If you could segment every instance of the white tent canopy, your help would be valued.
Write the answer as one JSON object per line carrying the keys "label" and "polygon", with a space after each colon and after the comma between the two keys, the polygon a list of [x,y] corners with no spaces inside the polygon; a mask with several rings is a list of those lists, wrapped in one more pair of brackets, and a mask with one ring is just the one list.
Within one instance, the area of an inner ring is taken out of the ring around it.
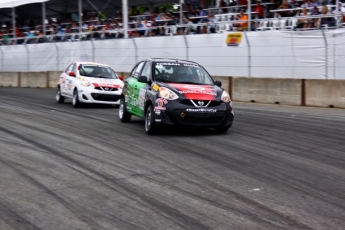
{"label": "white tent canopy", "polygon": [[48,0],[2,0],[0,3],[0,8],[12,8],[23,5],[34,3],[40,3],[50,1]]}

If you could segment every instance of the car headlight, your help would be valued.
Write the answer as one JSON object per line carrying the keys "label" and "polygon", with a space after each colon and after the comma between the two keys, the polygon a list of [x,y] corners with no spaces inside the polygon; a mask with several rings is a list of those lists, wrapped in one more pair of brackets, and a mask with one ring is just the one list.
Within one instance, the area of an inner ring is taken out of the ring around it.
{"label": "car headlight", "polygon": [[82,79],[81,82],[82,87],[83,86],[87,86],[86,87],[91,85],[90,82],[86,81],[88,80]]}
{"label": "car headlight", "polygon": [[229,94],[225,91],[222,93],[221,99],[223,102],[227,102],[226,103],[231,101]]}
{"label": "car headlight", "polygon": [[164,87],[160,87],[159,90],[159,96],[168,100],[173,100],[178,99],[178,95],[169,89]]}

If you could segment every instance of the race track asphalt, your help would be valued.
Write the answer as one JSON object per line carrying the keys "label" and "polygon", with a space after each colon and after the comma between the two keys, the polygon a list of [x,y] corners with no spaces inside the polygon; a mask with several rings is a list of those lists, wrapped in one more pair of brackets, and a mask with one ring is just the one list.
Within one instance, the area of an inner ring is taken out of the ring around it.
{"label": "race track asphalt", "polygon": [[235,103],[235,121],[233,126],[226,134],[218,135],[212,130],[168,129],[156,136],[145,135],[143,120],[134,118],[127,124],[119,123],[118,109],[110,106],[88,106],[76,109],[68,102],[61,104],[55,103],[55,89],[23,88],[0,88],[0,230],[34,230],[38,229],[65,230],[83,230],[150,229],[170,230],[185,229],[198,230],[209,229],[232,230],[242,229],[255,230],[285,229],[290,230],[319,229],[336,230],[345,229],[345,110],[330,108],[316,108],[246,103]]}

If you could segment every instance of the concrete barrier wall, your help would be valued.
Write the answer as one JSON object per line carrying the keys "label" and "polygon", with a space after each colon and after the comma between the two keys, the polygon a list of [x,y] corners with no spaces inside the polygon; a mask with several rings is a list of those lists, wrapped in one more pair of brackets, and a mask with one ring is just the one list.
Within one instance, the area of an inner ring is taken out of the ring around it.
{"label": "concrete barrier wall", "polygon": [[48,82],[48,72],[20,72],[19,75],[20,79],[18,87],[38,87],[42,88],[49,87]]}
{"label": "concrete barrier wall", "polygon": [[19,73],[17,72],[4,72],[0,73],[0,86],[5,87],[18,87],[19,75]]}
{"label": "concrete barrier wall", "polygon": [[[222,81],[222,87],[230,93],[231,97],[234,101],[252,102],[273,104],[294,105],[302,105],[324,107],[328,107],[345,108],[345,80],[314,80],[292,79],[251,78],[241,77],[225,77],[214,77],[214,79]],[[5,87],[48,87],[52,88],[56,87],[61,71],[50,71],[48,72],[0,72],[0,86]],[[128,72],[117,73],[125,78],[129,76]]]}
{"label": "concrete barrier wall", "polygon": [[49,71],[48,74],[48,86],[49,88],[56,87],[61,74],[61,71]]}
{"label": "concrete barrier wall", "polygon": [[305,84],[306,90],[306,105],[309,106],[332,107],[345,108],[345,80],[306,80]]}
{"label": "concrete barrier wall", "polygon": [[275,79],[241,78],[232,78],[232,96],[234,101],[254,102],[263,103],[270,103],[290,105],[301,105],[301,88],[302,84],[300,79]]}

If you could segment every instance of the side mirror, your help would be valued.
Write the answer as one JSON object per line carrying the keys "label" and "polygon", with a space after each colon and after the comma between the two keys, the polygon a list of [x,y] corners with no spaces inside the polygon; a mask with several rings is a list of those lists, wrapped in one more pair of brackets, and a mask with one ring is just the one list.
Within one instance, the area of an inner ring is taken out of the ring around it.
{"label": "side mirror", "polygon": [[123,81],[123,77],[122,76],[118,76],[119,79]]}
{"label": "side mirror", "polygon": [[76,76],[74,72],[69,72],[69,76],[75,77]]}
{"label": "side mirror", "polygon": [[215,85],[216,85],[220,87],[222,86],[222,82],[217,80],[215,81]]}
{"label": "side mirror", "polygon": [[147,83],[149,83],[148,77],[147,77],[143,75],[142,75],[138,78],[138,82]]}

